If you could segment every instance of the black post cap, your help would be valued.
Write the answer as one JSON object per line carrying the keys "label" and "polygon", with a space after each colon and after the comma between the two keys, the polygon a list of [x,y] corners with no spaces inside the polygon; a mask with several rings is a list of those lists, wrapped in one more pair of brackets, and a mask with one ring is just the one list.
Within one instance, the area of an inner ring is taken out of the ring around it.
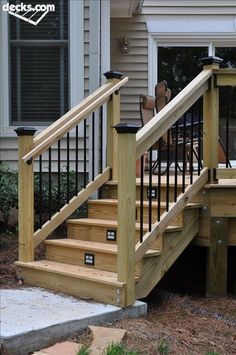
{"label": "black post cap", "polygon": [[121,79],[123,75],[124,74],[118,71],[112,70],[109,71],[105,73],[104,72],[104,77],[105,75],[106,79],[112,79],[116,78],[117,79]]}
{"label": "black post cap", "polygon": [[36,129],[32,127],[20,127],[14,130],[16,132],[17,136],[33,136],[37,130],[38,129]]}
{"label": "black post cap", "polygon": [[140,128],[140,127],[136,126],[138,125],[124,123],[120,123],[113,127],[116,129],[116,130],[118,134],[128,133],[131,134],[136,134]]}
{"label": "black post cap", "polygon": [[218,64],[222,64],[220,63],[224,60],[218,57],[210,56],[209,57],[201,58],[201,61],[203,65],[209,65]]}

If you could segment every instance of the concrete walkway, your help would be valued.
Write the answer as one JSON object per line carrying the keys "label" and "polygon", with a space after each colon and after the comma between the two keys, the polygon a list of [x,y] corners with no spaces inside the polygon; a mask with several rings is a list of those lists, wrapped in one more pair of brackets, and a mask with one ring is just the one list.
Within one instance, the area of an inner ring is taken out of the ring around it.
{"label": "concrete walkway", "polygon": [[137,301],[134,306],[124,309],[112,305],[108,305],[95,302],[82,300],[61,294],[57,294],[38,288],[21,288],[17,289],[4,289],[0,290],[1,294],[1,345],[5,348],[9,350],[10,354],[25,355],[30,352],[44,348],[55,342],[75,334],[79,330],[83,329],[90,325],[111,323],[116,320],[128,317],[138,317],[146,314],[147,310],[147,304],[142,302]]}

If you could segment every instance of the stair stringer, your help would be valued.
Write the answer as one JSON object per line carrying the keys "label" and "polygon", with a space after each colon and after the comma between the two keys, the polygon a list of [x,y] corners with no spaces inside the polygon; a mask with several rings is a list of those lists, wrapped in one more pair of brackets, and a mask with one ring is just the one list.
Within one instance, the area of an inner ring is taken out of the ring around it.
{"label": "stair stringer", "polygon": [[198,233],[199,229],[199,209],[194,208],[196,209],[184,210],[183,215],[183,227],[181,231],[174,233],[168,233],[165,237],[165,233],[163,236],[163,244],[162,255],[153,257],[143,260],[143,270],[142,275],[136,285],[136,297],[137,299],[146,297],[161,279],[172,265],[182,253]]}

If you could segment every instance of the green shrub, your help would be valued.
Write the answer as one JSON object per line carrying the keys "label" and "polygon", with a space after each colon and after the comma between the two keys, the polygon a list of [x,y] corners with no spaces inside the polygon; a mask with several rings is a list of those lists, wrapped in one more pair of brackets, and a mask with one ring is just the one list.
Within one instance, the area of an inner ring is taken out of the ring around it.
{"label": "green shrub", "polygon": [[0,162],[0,221],[3,222],[4,226],[7,228],[9,220],[11,210],[18,207],[17,176],[17,172],[14,171],[9,168],[4,162]]}

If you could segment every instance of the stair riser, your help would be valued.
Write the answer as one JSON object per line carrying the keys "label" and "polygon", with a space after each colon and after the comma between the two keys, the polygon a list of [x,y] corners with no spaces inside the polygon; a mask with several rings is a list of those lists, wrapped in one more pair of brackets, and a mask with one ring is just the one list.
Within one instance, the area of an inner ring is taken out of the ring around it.
{"label": "stair riser", "polygon": [[[117,186],[111,185],[105,185],[102,189],[102,198],[107,199],[117,199]],[[175,187],[171,186],[169,188],[169,197],[170,201],[174,201],[174,188]],[[166,197],[166,187],[162,187],[161,190],[161,201],[165,201]],[[147,186],[144,186],[143,192],[144,200],[148,200],[148,196],[147,192],[148,190]],[[136,197],[138,201],[140,198],[140,186],[136,186]],[[179,195],[181,192],[181,187],[178,187],[177,194]]]}
{"label": "stair riser", "polygon": [[62,292],[74,296],[87,299],[91,299],[95,298],[98,302],[99,301],[119,306],[124,307],[126,306],[125,301],[125,288],[118,288],[117,286],[109,285],[101,283],[96,283],[93,281],[80,279],[60,274],[26,268],[21,267],[18,271],[18,276],[22,278],[24,283],[28,285],[46,288],[58,292]]}
{"label": "stair riser", "polygon": [[[117,205],[113,205],[103,204],[102,202],[98,204],[89,203],[88,216],[90,218],[100,219],[111,220],[117,220]],[[143,214],[143,222],[148,224],[149,220],[149,211],[148,207],[144,207]],[[157,208],[153,206],[152,211],[152,223],[155,223],[157,220]],[[173,225],[177,225],[178,226],[182,225],[182,217],[180,214],[173,223]],[[139,222],[140,220],[140,207],[136,207],[136,221]],[[165,212],[165,209],[161,208],[161,214]]]}
{"label": "stair riser", "polygon": [[[72,223],[68,223],[67,226],[67,237],[71,239],[75,239],[80,240],[96,242],[112,244],[116,244],[118,242],[114,241],[108,240],[106,238],[107,230],[114,230],[117,232],[117,228],[109,228],[105,226],[95,226],[81,225]],[[161,238],[159,238],[159,240],[154,243],[152,247],[152,249],[156,249],[161,250]],[[140,230],[136,230],[136,243],[139,242],[140,238]]]}
{"label": "stair riser", "polygon": [[[46,244],[46,253],[45,255],[47,260],[64,263],[80,266],[86,267],[113,272],[117,272],[117,255],[113,254],[100,252],[96,251],[89,251],[81,249],[68,247],[66,246],[62,246],[52,245]],[[85,264],[85,254],[94,255],[94,265]],[[135,276],[140,276],[141,272],[141,263],[136,265]]]}

